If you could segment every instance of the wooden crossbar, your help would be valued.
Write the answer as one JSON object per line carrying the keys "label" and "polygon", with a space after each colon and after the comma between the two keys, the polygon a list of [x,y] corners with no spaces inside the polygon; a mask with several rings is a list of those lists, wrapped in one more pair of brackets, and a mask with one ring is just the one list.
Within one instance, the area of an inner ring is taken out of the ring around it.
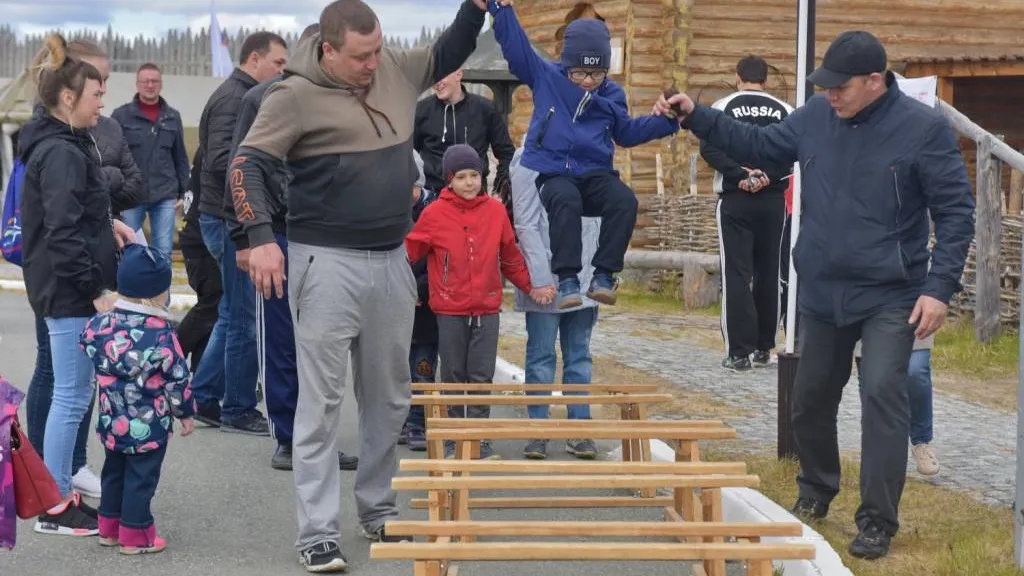
{"label": "wooden crossbar", "polygon": [[551,427],[587,429],[595,427],[625,425],[631,428],[660,428],[664,427],[693,428],[728,428],[724,422],[713,420],[640,420],[594,419],[577,420],[561,419],[557,420],[514,418],[503,419],[499,418],[426,418],[427,429],[444,427],[450,429],[463,428],[542,428]]}
{"label": "wooden crossbar", "polygon": [[370,546],[370,558],[384,560],[436,560],[503,561],[572,560],[583,561],[600,560],[619,561],[623,559],[675,561],[696,560],[760,560],[783,559],[814,559],[816,550],[812,544],[691,543],[627,543],[611,542],[589,543],[520,542],[510,543],[490,543],[375,543]]}
{"label": "wooden crossbar", "polygon": [[555,439],[569,439],[579,437],[582,431],[589,438],[594,440],[651,439],[696,440],[734,439],[738,436],[733,428],[703,428],[673,427],[670,423],[663,427],[631,426],[631,421],[616,421],[616,425],[588,428],[561,427],[557,425],[546,427],[453,429],[447,428],[427,429],[426,436],[428,440],[474,441],[483,440],[538,438]]}
{"label": "wooden crossbar", "polygon": [[503,405],[592,404],[596,405],[609,404],[647,404],[672,401],[673,397],[669,394],[588,395],[565,395],[559,396],[537,395],[510,396],[502,395],[453,395],[417,394],[412,396],[412,404],[424,406],[469,405]]}
{"label": "wooden crossbar", "polygon": [[447,472],[529,474],[686,474],[694,475],[707,474],[745,474],[747,469],[746,464],[742,462],[631,462],[609,461],[578,462],[574,461],[519,461],[463,460],[453,459],[445,460],[402,459],[400,463],[400,470],[405,471],[430,472]]}
{"label": "wooden crossbar", "polygon": [[[673,496],[644,498],[628,497],[598,496],[591,497],[470,497],[466,499],[466,507],[471,510],[492,509],[569,509],[636,508],[663,508],[673,506],[674,500]],[[412,498],[410,502],[410,508],[418,510],[430,509],[430,504],[428,498]]]}
{"label": "wooden crossbar", "polygon": [[601,489],[684,488],[758,487],[760,478],[755,475],[669,475],[665,474],[643,475],[614,475],[561,475],[539,476],[449,476],[395,477],[392,481],[392,488],[396,490],[500,490]]}
{"label": "wooden crossbar", "polygon": [[492,392],[523,392],[527,391],[536,392],[583,392],[607,394],[612,393],[634,394],[639,393],[653,393],[658,391],[658,386],[654,384],[539,384],[505,383],[428,383],[414,382],[411,389],[415,392],[477,391]]}
{"label": "wooden crossbar", "polygon": [[534,536],[571,537],[712,537],[756,538],[800,536],[803,528],[801,523],[742,523],[720,522],[691,522],[683,523],[628,521],[590,522],[564,521],[547,522],[520,521],[388,521],[384,527],[389,535],[421,536],[492,536],[505,537]]}

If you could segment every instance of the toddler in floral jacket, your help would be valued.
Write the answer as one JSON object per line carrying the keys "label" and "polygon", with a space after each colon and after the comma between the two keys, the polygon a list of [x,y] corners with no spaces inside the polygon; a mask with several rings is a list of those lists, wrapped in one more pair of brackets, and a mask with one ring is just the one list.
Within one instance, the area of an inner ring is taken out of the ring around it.
{"label": "toddler in floral jacket", "polygon": [[160,553],[167,543],[157,536],[150,505],[157,486],[174,418],[181,420],[183,437],[193,432],[194,401],[191,394],[189,369],[170,321],[170,314],[165,306],[172,276],[170,259],[162,253],[137,244],[126,246],[119,266],[117,278],[119,297],[112,309],[91,318],[80,338],[80,345],[94,363],[99,394],[99,415],[97,431],[107,454],[101,474],[102,492],[98,518],[100,545],[119,546],[122,554]]}

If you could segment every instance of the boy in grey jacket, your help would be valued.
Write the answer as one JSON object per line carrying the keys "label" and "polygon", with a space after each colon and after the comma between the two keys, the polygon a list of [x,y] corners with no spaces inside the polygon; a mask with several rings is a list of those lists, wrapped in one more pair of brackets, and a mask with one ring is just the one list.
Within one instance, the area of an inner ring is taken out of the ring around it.
{"label": "boy in grey jacket", "polygon": [[[515,309],[526,313],[527,340],[525,364],[525,379],[527,383],[550,384],[554,382],[556,366],[555,338],[560,340],[563,362],[562,382],[566,384],[590,384],[592,375],[591,335],[598,316],[597,302],[583,296],[581,306],[559,310],[554,303],[543,306],[531,300],[527,294],[517,290]],[[558,282],[551,270],[551,254],[548,218],[535,184],[537,173],[521,165],[522,147],[516,151],[510,166],[511,191],[514,222],[520,249],[525,258],[533,286],[553,286]],[[582,270],[580,274],[581,285],[588,286],[595,271],[591,262],[596,251],[601,219],[594,217],[584,217],[582,224]],[[571,439],[566,442],[566,451],[581,459],[594,459],[598,450],[590,439]],[[533,439],[524,448],[524,457],[532,459],[546,459],[547,439]],[[569,405],[568,419],[591,419],[588,405]],[[528,406],[528,417],[545,419],[549,417],[547,405]]]}

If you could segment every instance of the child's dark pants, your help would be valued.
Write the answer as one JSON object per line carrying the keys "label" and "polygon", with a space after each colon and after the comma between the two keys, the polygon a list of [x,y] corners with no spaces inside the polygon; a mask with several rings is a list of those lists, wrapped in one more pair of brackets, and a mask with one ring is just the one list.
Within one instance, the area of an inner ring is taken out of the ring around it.
{"label": "child's dark pants", "polygon": [[536,181],[542,203],[548,215],[552,256],[551,265],[552,271],[560,280],[576,277],[582,269],[582,217],[601,217],[601,222],[598,247],[592,262],[596,273],[612,275],[623,270],[623,259],[631,238],[636,220],[638,203],[634,192],[621,181],[616,171],[596,171],[577,177],[539,175]]}
{"label": "child's dark pants", "polygon": [[145,529],[154,523],[150,505],[159,481],[162,464],[166,451],[166,444],[158,449],[140,454],[126,454],[105,449],[106,457],[101,475],[102,491],[101,501],[98,511],[101,516],[120,519],[121,525],[128,528]]}

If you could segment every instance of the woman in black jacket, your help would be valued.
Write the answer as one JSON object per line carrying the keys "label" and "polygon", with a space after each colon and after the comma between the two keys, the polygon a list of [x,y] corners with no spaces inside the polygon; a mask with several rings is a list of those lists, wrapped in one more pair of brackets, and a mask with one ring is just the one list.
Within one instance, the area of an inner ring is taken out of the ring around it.
{"label": "woman in black jacket", "polygon": [[78,338],[88,319],[98,311],[105,312],[113,308],[117,250],[134,237],[130,228],[111,217],[108,184],[101,167],[95,141],[88,130],[96,125],[102,107],[103,77],[93,65],[66,57],[67,44],[60,35],[51,35],[37,59],[39,105],[19,136],[19,154],[26,167],[21,206],[24,246],[23,269],[29,301],[36,314],[46,318],[54,377],[53,396],[43,444],[44,459],[60,490],[63,502],[39,517],[35,529],[39,533],[89,536],[97,533],[96,511],[83,503],[71,485],[72,455],[78,430],[93,394],[93,364],[78,345]]}
{"label": "woman in black jacket", "polygon": [[[114,215],[138,205],[142,197],[143,180],[118,123],[108,117],[100,116],[96,125],[90,129],[101,163]],[[48,333],[44,317],[36,315],[37,354],[35,370],[29,386],[26,404],[29,440],[44,456],[45,430],[53,394],[53,375]],[[79,429],[72,465],[72,487],[84,495],[96,498],[101,496],[100,478],[86,463],[86,446],[89,437],[94,401],[91,401]],[[110,63],[104,51],[96,44],[87,40],[77,40],[67,43],[66,57],[90,64],[100,73],[102,90],[106,90],[106,81],[110,73]]]}

